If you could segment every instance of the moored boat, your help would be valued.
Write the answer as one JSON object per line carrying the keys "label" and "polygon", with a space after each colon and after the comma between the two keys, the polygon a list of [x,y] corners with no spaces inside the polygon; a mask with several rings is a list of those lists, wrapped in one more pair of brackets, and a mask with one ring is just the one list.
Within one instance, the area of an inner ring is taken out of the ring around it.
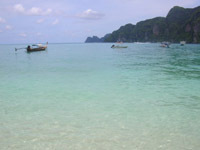
{"label": "moored boat", "polygon": [[111,48],[127,48],[129,46],[124,46],[116,45],[112,45]]}
{"label": "moored boat", "polygon": [[180,45],[183,46],[186,44],[186,41],[180,41]]}
{"label": "moored boat", "polygon": [[29,44],[27,47],[23,48],[15,48],[15,51],[22,49],[26,49],[28,53],[29,52],[42,51],[46,50],[48,43],[47,41],[46,45],[38,44],[34,44],[30,46]]}
{"label": "moored boat", "polygon": [[169,48],[170,43],[168,42],[162,42],[160,46],[160,47]]}
{"label": "moored boat", "polygon": [[35,44],[31,46],[29,44],[26,49],[27,49],[27,52],[31,52],[42,51],[46,50],[48,43],[47,41],[46,45],[39,44]]}

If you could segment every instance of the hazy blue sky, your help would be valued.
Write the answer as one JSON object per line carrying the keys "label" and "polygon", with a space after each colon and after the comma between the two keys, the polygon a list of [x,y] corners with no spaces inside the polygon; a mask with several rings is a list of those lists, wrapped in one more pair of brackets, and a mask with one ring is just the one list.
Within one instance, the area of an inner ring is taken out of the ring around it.
{"label": "hazy blue sky", "polygon": [[121,26],[130,23],[134,24],[140,21],[159,16],[166,16],[169,10],[174,6],[181,6],[187,8],[191,8],[200,6],[200,0],[0,0],[0,43],[33,43],[50,41],[48,42],[84,42],[88,35],[89,36],[96,35],[100,37],[117,29]]}

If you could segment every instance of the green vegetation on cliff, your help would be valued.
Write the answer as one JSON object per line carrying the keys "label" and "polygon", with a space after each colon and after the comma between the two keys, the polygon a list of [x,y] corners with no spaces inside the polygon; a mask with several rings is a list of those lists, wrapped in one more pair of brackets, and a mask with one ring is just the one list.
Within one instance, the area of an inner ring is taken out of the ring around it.
{"label": "green vegetation on cliff", "polygon": [[188,8],[186,9],[178,6],[174,6],[169,12],[166,17],[158,17],[139,22],[136,25],[128,24],[119,28],[118,30],[114,31],[109,35],[104,38],[102,42],[115,42],[119,41],[128,42],[158,42],[165,41],[176,42],[185,41],[188,43],[200,43],[200,6],[192,9]]}

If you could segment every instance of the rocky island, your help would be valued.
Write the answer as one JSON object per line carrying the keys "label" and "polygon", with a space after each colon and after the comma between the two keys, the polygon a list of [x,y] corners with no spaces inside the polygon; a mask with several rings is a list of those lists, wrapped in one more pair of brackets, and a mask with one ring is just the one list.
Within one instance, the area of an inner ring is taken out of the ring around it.
{"label": "rocky island", "polygon": [[118,30],[114,31],[110,34],[105,34],[107,35],[99,39],[97,36],[89,37],[87,38],[86,43],[91,42],[115,42],[119,41],[126,42],[157,42],[168,41],[174,43],[180,42],[181,41],[185,41],[188,43],[200,43],[200,6],[199,6],[195,8],[185,8],[177,6],[174,6],[168,13],[166,17],[158,17],[139,22],[135,25],[131,24],[127,24],[123,26],[121,26]]}

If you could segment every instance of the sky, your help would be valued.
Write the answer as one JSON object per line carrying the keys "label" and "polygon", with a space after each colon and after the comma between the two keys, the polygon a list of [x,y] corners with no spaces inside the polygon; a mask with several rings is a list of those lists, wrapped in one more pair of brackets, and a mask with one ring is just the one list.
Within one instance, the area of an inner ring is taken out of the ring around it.
{"label": "sky", "polygon": [[101,37],[116,30],[121,26],[130,23],[135,24],[140,21],[160,16],[165,17],[171,8],[175,6],[180,6],[186,8],[192,8],[200,6],[200,0],[0,0],[0,44],[42,43],[48,42],[51,43],[63,43],[84,42],[88,36],[97,35],[95,36]]}

